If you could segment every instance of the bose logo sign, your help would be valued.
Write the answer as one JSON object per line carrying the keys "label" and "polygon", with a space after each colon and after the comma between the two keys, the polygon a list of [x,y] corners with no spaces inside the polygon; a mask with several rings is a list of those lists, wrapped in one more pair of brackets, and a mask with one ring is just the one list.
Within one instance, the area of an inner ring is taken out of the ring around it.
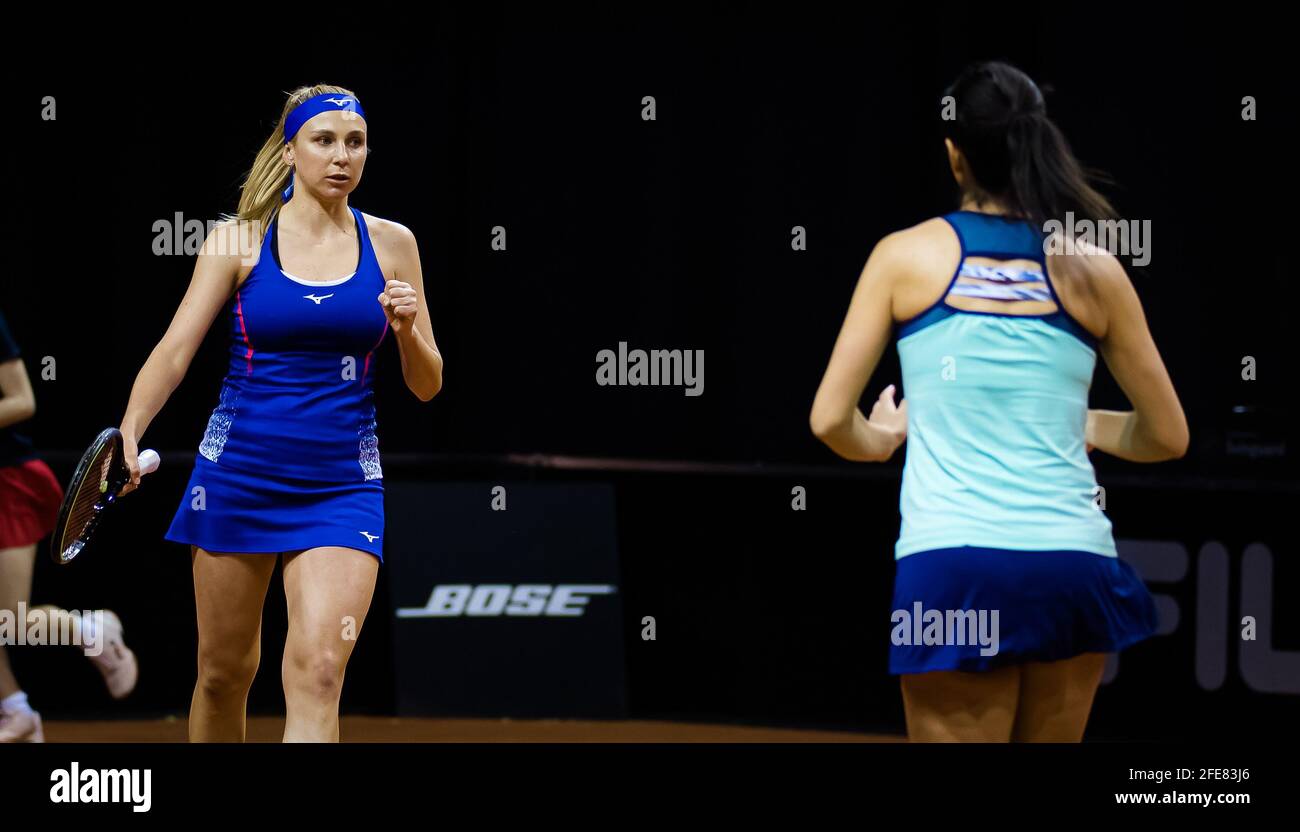
{"label": "bose logo sign", "polygon": [[397,618],[474,616],[572,617],[583,616],[588,596],[612,594],[616,591],[613,585],[570,585],[522,584],[518,585],[436,585],[425,607],[397,608]]}

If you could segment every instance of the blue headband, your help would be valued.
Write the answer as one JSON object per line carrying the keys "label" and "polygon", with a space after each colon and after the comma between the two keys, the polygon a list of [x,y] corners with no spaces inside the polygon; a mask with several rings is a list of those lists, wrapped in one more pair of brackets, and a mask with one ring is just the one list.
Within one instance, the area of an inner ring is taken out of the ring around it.
{"label": "blue headband", "polygon": [[[284,140],[286,144],[293,140],[300,128],[309,120],[320,113],[334,111],[354,112],[360,118],[365,118],[365,112],[356,98],[336,93],[325,93],[307,99],[298,105],[286,116],[284,126]],[[293,178],[291,173],[289,186],[282,192],[282,201],[286,202],[291,198],[293,191]]]}

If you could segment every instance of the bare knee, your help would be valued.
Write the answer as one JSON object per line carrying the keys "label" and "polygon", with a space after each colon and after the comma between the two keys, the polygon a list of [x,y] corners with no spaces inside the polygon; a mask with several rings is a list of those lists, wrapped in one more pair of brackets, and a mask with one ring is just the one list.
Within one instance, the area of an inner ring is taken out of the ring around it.
{"label": "bare knee", "polygon": [[247,695],[257,671],[260,659],[258,652],[254,651],[241,656],[219,653],[215,651],[209,653],[201,650],[199,655],[198,678],[198,685],[204,694],[215,699],[241,698]]}
{"label": "bare knee", "polygon": [[319,648],[311,651],[295,651],[292,656],[286,655],[285,680],[287,688],[291,687],[300,693],[322,702],[336,702],[340,695],[347,661],[347,657],[341,650]]}

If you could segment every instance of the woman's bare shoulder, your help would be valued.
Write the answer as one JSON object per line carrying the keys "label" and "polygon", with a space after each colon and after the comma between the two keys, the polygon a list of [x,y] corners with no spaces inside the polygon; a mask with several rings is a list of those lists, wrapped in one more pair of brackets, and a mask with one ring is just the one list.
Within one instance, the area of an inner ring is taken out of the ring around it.
{"label": "woman's bare shoulder", "polygon": [[415,237],[408,227],[396,221],[371,215],[365,212],[361,212],[372,241],[377,245],[381,244],[390,249],[413,242]]}
{"label": "woman's bare shoulder", "polygon": [[201,253],[209,255],[224,256],[234,255],[245,260],[249,254],[255,255],[261,244],[265,231],[259,221],[234,218],[226,218],[211,225]]}
{"label": "woman's bare shoulder", "polygon": [[1118,258],[1110,252],[1082,239],[1068,241],[1069,245],[1059,237],[1059,231],[1048,242],[1048,262],[1049,272],[1058,288],[1101,301],[1127,289],[1130,285],[1128,276]]}
{"label": "woman's bare shoulder", "polygon": [[391,278],[406,267],[401,264],[409,264],[418,259],[416,242],[413,233],[404,225],[395,221],[378,217],[362,212],[362,216],[378,259],[387,277]]}
{"label": "woman's bare shoulder", "polygon": [[882,237],[871,256],[881,260],[887,265],[896,267],[901,274],[928,274],[932,272],[951,272],[955,259],[960,253],[960,243],[951,225],[941,217],[934,217]]}

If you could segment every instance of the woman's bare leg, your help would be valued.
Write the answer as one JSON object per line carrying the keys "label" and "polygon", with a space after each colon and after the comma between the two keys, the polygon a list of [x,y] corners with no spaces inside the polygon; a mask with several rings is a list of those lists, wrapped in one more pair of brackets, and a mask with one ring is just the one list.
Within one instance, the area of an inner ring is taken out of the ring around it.
{"label": "woman's bare leg", "polygon": [[937,671],[900,676],[909,740],[915,742],[1008,742],[1011,737],[1019,692],[1019,669],[1015,665],[987,671],[976,672],[956,671]]}
{"label": "woman's bare leg", "polygon": [[191,742],[241,742],[245,739],[247,695],[259,665],[262,611],[268,586],[276,564],[276,556],[269,554],[213,554],[196,546],[191,548],[199,639],[197,679],[189,717],[189,738]]}
{"label": "woman's bare leg", "polygon": [[1087,653],[1060,661],[1043,663],[1029,663],[1022,665],[1020,696],[1012,737],[1016,742],[1081,742],[1106,659],[1106,653]]}
{"label": "woman's bare leg", "polygon": [[[36,543],[21,547],[0,549],[0,610],[5,610],[14,616],[16,626],[25,627],[25,620],[18,618],[19,603],[26,605],[30,597],[36,547]],[[5,648],[0,645],[0,701],[22,690],[13,673]]]}
{"label": "woman's bare leg", "polygon": [[378,559],[368,553],[344,547],[320,547],[285,555],[284,577],[289,623],[282,673],[287,709],[284,742],[337,742],[339,738],[338,709],[345,669],[371,603],[378,572]]}

